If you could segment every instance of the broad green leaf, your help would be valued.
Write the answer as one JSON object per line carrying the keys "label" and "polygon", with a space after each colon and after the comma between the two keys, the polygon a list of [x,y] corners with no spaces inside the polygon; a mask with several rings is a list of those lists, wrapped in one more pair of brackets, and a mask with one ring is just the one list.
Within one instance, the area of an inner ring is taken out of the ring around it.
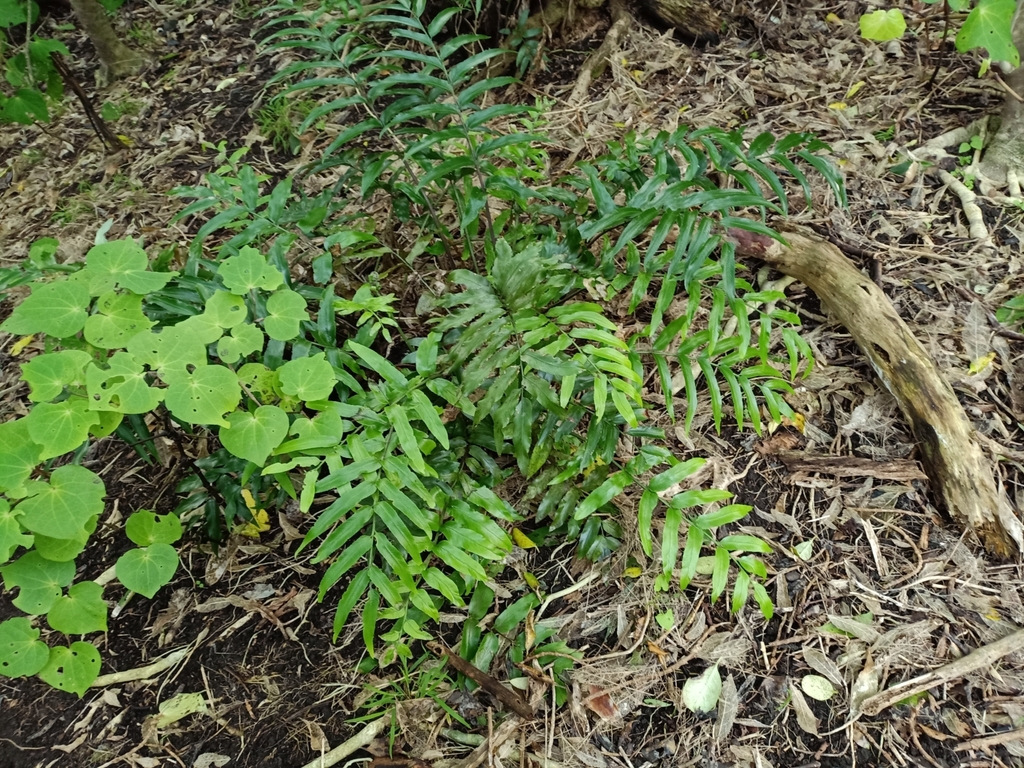
{"label": "broad green leaf", "polygon": [[184,371],[190,366],[194,367],[205,366],[207,362],[205,343],[186,327],[183,328],[179,326],[165,328],[158,332],[152,331],[136,335],[128,341],[127,350],[139,363],[147,365],[152,369],[159,371],[162,377],[166,373]]}
{"label": "broad green leaf", "polygon": [[268,264],[266,258],[252,247],[243,247],[236,256],[229,257],[221,262],[218,273],[228,290],[237,295],[243,296],[254,290],[274,291],[284,283],[283,275],[276,269]]}
{"label": "broad green leaf", "polygon": [[978,0],[977,5],[971,10],[956,39],[957,51],[964,52],[979,47],[985,48],[990,58],[995,60],[1006,61],[1015,67],[1020,66],[1020,53],[1014,45],[1012,33],[1014,10],[1016,6],[1014,0]]}
{"label": "broad green leaf", "polygon": [[277,370],[282,392],[307,402],[326,399],[334,389],[336,380],[333,368],[322,352],[287,362]]}
{"label": "broad green leaf", "polygon": [[42,448],[31,440],[26,418],[11,420],[0,425],[0,490],[13,494],[26,482],[41,459]]}
{"label": "broad green leaf", "polygon": [[29,400],[33,402],[42,402],[54,399],[63,392],[66,386],[79,386],[84,383],[85,367],[92,358],[89,354],[80,350],[65,350],[56,352],[40,354],[27,363],[21,364],[22,378],[30,387]]}
{"label": "broad green leaf", "polygon": [[11,678],[25,677],[38,673],[46,664],[49,658],[49,647],[39,639],[40,630],[32,627],[30,619],[23,617],[15,617],[0,623],[0,675]]}
{"label": "broad green leaf", "polygon": [[105,488],[99,477],[89,470],[77,465],[66,465],[53,470],[49,482],[33,481],[26,486],[31,496],[20,503],[16,508],[21,514],[20,522],[27,530],[58,539],[79,539],[90,518],[102,513]]}
{"label": "broad green leaf", "polygon": [[149,386],[143,365],[127,352],[117,352],[108,361],[109,368],[104,370],[94,363],[90,363],[86,370],[86,386],[89,410],[97,411],[114,411],[125,414],[143,414],[154,410],[163,399],[164,390]]}
{"label": "broad green leaf", "polygon": [[135,544],[142,547],[160,543],[165,544],[173,544],[181,538],[183,530],[178,516],[172,513],[164,515],[160,515],[148,510],[139,510],[130,516],[125,525],[125,534]]}
{"label": "broad green leaf", "polygon": [[199,315],[192,315],[172,326],[175,330],[204,345],[214,343],[224,335],[224,329],[209,315],[204,313]]}
{"label": "broad green leaf", "polygon": [[6,563],[18,547],[29,549],[33,544],[33,536],[25,534],[18,520],[21,512],[11,508],[8,502],[0,497],[0,564]]}
{"label": "broad green leaf", "polygon": [[40,459],[44,460],[58,456],[78,448],[88,439],[90,428],[101,422],[98,413],[90,410],[88,401],[81,397],[76,397],[57,403],[38,403],[25,418],[31,440],[41,447]]}
{"label": "broad green leaf", "polygon": [[95,529],[95,522],[98,518],[94,517],[89,520],[80,537],[72,539],[58,539],[39,534],[34,534],[34,549],[47,560],[58,562],[64,562],[73,561],[85,548],[91,534]]}
{"label": "broad green leaf", "polygon": [[880,9],[869,13],[863,14],[860,18],[860,35],[866,39],[885,42],[902,38],[906,30],[906,22],[902,13],[898,8],[892,8],[885,10]]}
{"label": "broad green leaf", "polygon": [[648,485],[649,489],[657,493],[663,493],[694,473],[706,463],[704,459],[694,458],[679,463],[651,479]]}
{"label": "broad green leaf", "polygon": [[219,438],[224,448],[234,455],[261,466],[284,439],[288,433],[289,422],[287,414],[277,406],[266,405],[260,407],[253,413],[239,411],[229,414],[227,420],[230,428],[222,427],[219,432]]}
{"label": "broad green leaf", "polygon": [[11,563],[0,568],[0,574],[3,578],[5,589],[10,590],[19,587],[19,595],[12,600],[15,607],[30,615],[39,615],[48,612],[62,592],[63,587],[68,586],[74,580],[75,566],[73,562],[55,562],[44,559],[38,552],[30,551]]}
{"label": "broad green leaf", "polygon": [[68,595],[59,597],[47,614],[47,621],[51,628],[68,635],[78,635],[107,630],[107,604],[102,598],[103,587],[92,581],[83,581],[71,586],[68,591]]}
{"label": "broad green leaf", "polygon": [[268,298],[266,305],[268,314],[263,321],[265,330],[268,336],[279,341],[290,341],[299,335],[300,324],[310,318],[306,309],[306,300],[296,292],[285,288],[277,291]]}
{"label": "broad green leaf", "polygon": [[133,294],[120,294],[111,292],[101,295],[97,301],[96,312],[87,319],[84,328],[84,338],[92,345],[102,349],[117,349],[125,347],[130,339],[138,334],[149,330],[155,324],[142,313],[142,296]]}
{"label": "broad green leaf", "polygon": [[10,317],[0,325],[0,330],[17,335],[26,335],[41,333],[58,338],[72,336],[83,328],[88,317],[87,310],[90,300],[88,288],[84,284],[66,281],[35,286],[32,293],[16,306]]}
{"label": "broad green leaf", "polygon": [[67,692],[74,693],[80,697],[86,692],[98,676],[101,665],[100,653],[91,643],[77,642],[68,647],[54,647],[50,649],[48,662],[38,674],[43,681],[54,687]]}
{"label": "broad green leaf", "polygon": [[250,324],[242,324],[233,328],[229,336],[224,336],[219,339],[217,347],[217,355],[224,363],[233,364],[240,359],[262,350],[264,342],[264,333],[257,327]]}
{"label": "broad green leaf", "polygon": [[206,301],[204,314],[210,321],[222,328],[228,329],[237,327],[247,319],[248,313],[245,301],[241,296],[218,290]]}
{"label": "broad green leaf", "polygon": [[76,276],[87,284],[93,296],[98,296],[114,289],[117,285],[136,294],[145,295],[161,289],[177,272],[154,273],[148,271],[148,257],[140,245],[131,239],[125,239],[99,244],[90,249],[86,256],[86,267]]}
{"label": "broad green leaf", "polygon": [[203,365],[190,372],[182,370],[170,370],[161,376],[167,384],[165,403],[168,409],[176,418],[191,424],[207,424],[228,425],[223,415],[237,408],[241,398],[241,391],[236,374],[228,368],[218,365]]}
{"label": "broad green leaf", "polygon": [[171,545],[163,543],[157,543],[146,547],[128,550],[116,561],[115,572],[118,579],[127,589],[150,598],[154,597],[157,591],[172,579],[179,562],[177,553]]}

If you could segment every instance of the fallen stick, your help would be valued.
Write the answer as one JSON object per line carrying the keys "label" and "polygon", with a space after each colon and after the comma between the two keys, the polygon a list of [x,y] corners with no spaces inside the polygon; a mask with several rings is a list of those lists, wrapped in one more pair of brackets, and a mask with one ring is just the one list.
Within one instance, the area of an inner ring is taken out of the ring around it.
{"label": "fallen stick", "polygon": [[992,643],[978,648],[964,656],[916,678],[895,685],[864,700],[859,710],[864,714],[874,716],[891,706],[934,687],[965,676],[976,671],[989,668],[999,659],[1007,655],[1024,649],[1024,629],[1020,629]]}
{"label": "fallen stick", "polygon": [[382,733],[391,720],[390,714],[387,714],[369,723],[361,730],[349,739],[331,750],[322,754],[306,764],[303,768],[330,768],[357,751],[366,747],[378,736]]}
{"label": "fallen stick", "polygon": [[846,327],[903,413],[919,445],[923,465],[939,501],[954,520],[979,538],[989,552],[1004,558],[1024,549],[1024,531],[975,435],[975,431],[953,391],[930,356],[897,313],[881,289],[858,270],[831,243],[788,229],[782,232],[787,244],[745,230],[729,229],[729,235],[741,256],[760,259],[770,266],[803,282],[831,311],[837,321]]}

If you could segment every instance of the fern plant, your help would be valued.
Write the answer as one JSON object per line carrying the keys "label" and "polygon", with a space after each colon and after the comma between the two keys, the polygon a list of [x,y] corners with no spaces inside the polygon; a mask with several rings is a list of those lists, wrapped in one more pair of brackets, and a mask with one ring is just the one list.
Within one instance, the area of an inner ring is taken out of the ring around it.
{"label": "fern plant", "polygon": [[[648,418],[645,382],[656,381],[670,405],[675,381],[683,381],[691,421],[702,379],[719,429],[728,398],[740,426],[787,414],[784,394],[811,356],[789,313],[769,307],[783,296],[758,291],[740,274],[724,230],[738,226],[773,236],[763,220],[769,210],[785,212],[787,188],[775,167],[806,188],[800,163],[819,170],[842,202],[842,184],[808,134],[743,142],[741,135],[708,129],[625,139],[605,156],[552,179],[541,139],[521,129],[543,122],[514,104],[488,103],[508,78],[478,78],[480,68],[500,52],[479,49],[480,36],[442,37],[455,8],[423,21],[424,2],[397,0],[372,7],[289,14],[274,20],[267,47],[306,55],[281,73],[293,92],[341,94],[311,111],[303,129],[348,119],[309,172],[334,172],[337,182],[310,197],[289,179],[274,186],[235,152],[202,185],[177,192],[193,200],[181,218],[211,215],[199,227],[180,274],[147,267],[146,253],[131,240],[96,247],[81,271],[38,285],[1,328],[11,333],[45,336],[46,350],[23,369],[34,404],[28,416],[1,425],[0,556],[5,583],[32,616],[50,608],[21,596],[42,578],[56,601],[67,584],[66,564],[84,546],[95,523],[98,499],[75,516],[75,530],[51,529],[32,512],[36,497],[62,499],[65,485],[96,483],[74,464],[90,441],[120,431],[143,439],[154,418],[181,441],[183,432],[207,433],[222,446],[192,465],[174,521],[201,525],[215,538],[240,520],[259,530],[262,511],[291,496],[310,520],[300,550],[326,566],[318,596],[336,595],[335,637],[357,613],[366,650],[382,664],[411,657],[444,609],[466,612],[460,652],[484,669],[508,639],[518,654],[570,655],[545,628],[543,648],[530,648],[518,628],[540,604],[543,585],[531,576],[521,594],[500,604],[489,586],[514,545],[575,540],[578,554],[598,561],[621,545],[623,495],[635,495],[639,553],[657,562],[657,589],[684,588],[705,573],[715,601],[732,585],[731,609],[738,612],[751,594],[767,618],[773,610],[765,588],[767,542],[732,529],[750,510],[695,482],[702,459],[675,457]],[[424,295],[417,323],[403,321],[377,276],[350,292],[336,274],[361,259],[387,269],[446,254],[457,264],[441,296]],[[146,519],[126,533],[154,564],[149,581],[120,581],[147,595],[173,574],[174,522]],[[0,623],[0,654],[32,654],[16,673],[32,674],[45,652],[25,624]],[[644,313],[643,331],[626,336],[597,299],[628,291],[631,311]],[[398,232],[385,246],[351,202],[372,198],[385,203]],[[516,508],[504,496],[503,485],[515,477],[528,484]],[[81,693],[99,670],[91,661],[69,690]],[[96,588],[78,588],[96,616]],[[47,462],[69,454],[68,466],[50,472]]]}

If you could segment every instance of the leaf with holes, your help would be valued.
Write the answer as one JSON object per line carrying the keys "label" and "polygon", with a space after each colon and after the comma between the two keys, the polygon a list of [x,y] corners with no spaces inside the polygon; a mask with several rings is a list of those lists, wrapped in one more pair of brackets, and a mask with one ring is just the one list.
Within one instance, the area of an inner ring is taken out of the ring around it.
{"label": "leaf with holes", "polygon": [[68,635],[78,635],[107,630],[107,603],[102,599],[103,587],[92,581],[83,581],[71,586],[67,596],[58,597],[53,606],[47,614],[47,621],[52,629]]}
{"label": "leaf with holes", "polygon": [[175,417],[191,424],[207,424],[228,425],[223,415],[236,409],[241,399],[241,390],[236,375],[227,367],[216,365],[203,365],[190,372],[177,370],[167,372],[163,377],[166,384],[165,405]]}
{"label": "leaf with holes", "polygon": [[30,615],[39,615],[48,612],[62,592],[63,588],[69,585],[74,580],[75,566],[73,562],[55,562],[44,559],[38,552],[30,551],[12,563],[0,568],[5,588],[9,590],[19,587],[19,594],[12,602],[20,610]]}
{"label": "leaf with holes", "polygon": [[59,539],[75,539],[80,537],[89,520],[103,511],[104,485],[98,476],[89,470],[77,465],[66,465],[53,470],[49,482],[35,481],[27,484],[27,490],[30,495],[15,508],[21,513],[20,523],[30,531]]}
{"label": "leaf with holes", "polygon": [[233,364],[242,358],[259,351],[263,348],[264,340],[264,334],[256,326],[249,324],[241,324],[232,329],[230,335],[221,337],[217,345],[217,355],[224,363]]}
{"label": "leaf with holes", "polygon": [[116,577],[126,588],[150,598],[154,596],[158,590],[172,579],[179,561],[177,553],[171,545],[164,543],[157,543],[146,547],[129,550],[118,559],[115,568]]}
{"label": "leaf with holes", "polygon": [[84,328],[84,338],[91,344],[102,349],[116,349],[125,347],[130,339],[138,334],[149,330],[155,324],[142,313],[142,295],[122,294],[110,292],[103,295],[97,300],[96,312],[87,319]]}
{"label": "leaf with holes", "polygon": [[167,372],[183,371],[189,366],[201,366],[207,363],[206,349],[202,339],[180,325],[162,329],[160,332],[141,333],[128,340],[127,351],[133,355],[138,362],[147,365],[152,369],[160,372],[162,376]]}
{"label": "leaf with holes", "polygon": [[139,510],[131,515],[128,519],[125,526],[125,533],[130,540],[137,545],[143,547],[158,543],[167,544],[172,544],[180,539],[183,531],[179,518],[174,514],[159,515],[147,510]]}
{"label": "leaf with holes", "polygon": [[101,664],[100,653],[91,643],[77,642],[68,647],[55,647],[50,649],[48,662],[38,674],[43,681],[58,689],[77,694],[80,698],[98,677]]}
{"label": "leaf with holes", "polygon": [[94,363],[90,363],[86,371],[86,388],[90,410],[99,411],[113,411],[125,414],[142,414],[154,410],[164,397],[164,390],[149,386],[142,364],[127,352],[117,352],[108,361],[108,369],[104,370]]}
{"label": "leaf with holes", "polygon": [[289,422],[287,414],[278,406],[268,405],[257,408],[254,413],[240,412],[231,413],[228,417],[229,428],[222,428],[219,433],[219,438],[225,449],[234,455],[260,466],[264,464],[271,453],[284,439],[288,432]]}
{"label": "leaf with holes", "polygon": [[244,299],[240,296],[224,291],[217,291],[206,301],[204,315],[209,321],[225,329],[235,328],[246,320],[248,313]]}
{"label": "leaf with holes", "polygon": [[22,378],[30,387],[29,400],[33,402],[42,402],[54,399],[63,392],[66,386],[78,386],[83,383],[85,367],[92,358],[89,354],[80,350],[65,350],[57,352],[38,355],[27,363],[21,364]]}
{"label": "leaf with holes", "polygon": [[17,678],[36,674],[45,666],[49,658],[49,647],[39,640],[40,630],[32,627],[30,619],[23,617],[16,617],[0,623],[0,675],[11,678]]}

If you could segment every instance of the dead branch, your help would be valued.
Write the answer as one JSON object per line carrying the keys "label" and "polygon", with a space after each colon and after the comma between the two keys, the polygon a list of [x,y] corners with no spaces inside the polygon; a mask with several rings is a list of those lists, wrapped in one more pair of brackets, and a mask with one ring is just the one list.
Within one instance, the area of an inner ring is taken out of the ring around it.
{"label": "dead branch", "polygon": [[870,716],[875,716],[887,708],[917,694],[937,686],[963,677],[979,670],[987,669],[1004,656],[1021,650],[1024,646],[1024,630],[1020,629],[989,644],[978,648],[964,656],[916,678],[899,683],[866,699],[862,704],[861,711]]}
{"label": "dead branch", "polygon": [[858,271],[837,248],[822,239],[786,229],[783,233],[788,245],[747,231],[732,229],[729,233],[742,256],[757,258],[806,284],[828,306],[838,322],[846,327],[869,361],[885,387],[897,401],[920,447],[923,465],[940,503],[956,522],[978,537],[989,551],[1003,558],[1024,549],[1024,531],[975,436],[975,431],[953,391],[930,356],[897,313],[883,292],[869,279]]}

